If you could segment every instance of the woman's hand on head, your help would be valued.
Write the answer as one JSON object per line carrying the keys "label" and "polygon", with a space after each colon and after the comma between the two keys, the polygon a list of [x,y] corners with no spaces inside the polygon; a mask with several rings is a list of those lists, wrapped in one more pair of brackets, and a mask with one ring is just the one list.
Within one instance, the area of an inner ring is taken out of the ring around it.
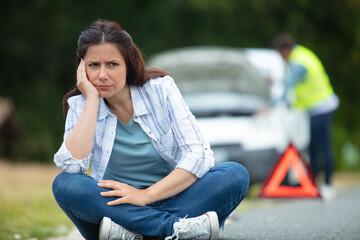
{"label": "woman's hand on head", "polygon": [[99,97],[99,93],[95,86],[90,82],[87,76],[85,65],[85,63],[83,59],[81,59],[80,63],[77,70],[77,86],[86,99],[93,98],[98,99]]}
{"label": "woman's hand on head", "polygon": [[119,198],[113,201],[108,202],[108,205],[131,204],[131,205],[140,206],[144,206],[151,203],[148,198],[147,195],[146,189],[138,189],[131,186],[127,184],[116,181],[110,180],[103,180],[97,185],[100,187],[111,189],[113,190],[102,192],[99,194],[104,197],[119,197]]}

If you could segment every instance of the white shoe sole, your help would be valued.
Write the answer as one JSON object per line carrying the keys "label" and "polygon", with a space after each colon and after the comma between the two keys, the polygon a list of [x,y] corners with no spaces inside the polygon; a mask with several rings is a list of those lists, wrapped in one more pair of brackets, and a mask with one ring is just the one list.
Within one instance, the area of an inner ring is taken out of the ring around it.
{"label": "white shoe sole", "polygon": [[99,232],[99,240],[108,240],[111,231],[111,227],[112,221],[111,219],[107,217],[103,217],[103,218],[100,225]]}
{"label": "white shoe sole", "polygon": [[206,214],[209,218],[210,230],[210,236],[209,240],[215,240],[219,239],[219,223],[217,213],[215,211],[211,211],[206,213]]}

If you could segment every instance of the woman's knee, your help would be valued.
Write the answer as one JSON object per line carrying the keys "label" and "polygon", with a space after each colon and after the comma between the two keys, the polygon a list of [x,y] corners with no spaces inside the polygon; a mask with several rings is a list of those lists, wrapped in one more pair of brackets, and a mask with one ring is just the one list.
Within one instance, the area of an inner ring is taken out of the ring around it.
{"label": "woman's knee", "polygon": [[228,162],[226,163],[220,164],[222,169],[224,172],[224,174],[231,182],[232,187],[240,189],[247,192],[249,185],[249,174],[246,168],[242,165],[238,163],[234,162]]}
{"label": "woman's knee", "polygon": [[62,197],[61,197],[63,194],[63,190],[66,185],[66,183],[67,173],[63,172],[59,174],[58,174],[54,180],[52,186],[52,191],[55,199],[58,203],[61,202]]}
{"label": "woman's knee", "polygon": [[62,172],[61,173],[57,175],[53,182],[52,187],[53,192],[55,196],[57,196],[59,191],[60,191],[64,188],[63,187],[67,185],[66,182],[66,181],[68,177],[68,173]]}
{"label": "woman's knee", "polygon": [[72,174],[64,172],[62,172],[55,178],[52,185],[52,189],[54,196],[56,200],[61,199],[65,195],[69,194],[71,195],[75,193],[80,192],[85,186],[83,181],[87,179],[85,178],[90,178],[85,174],[80,173],[78,174]]}

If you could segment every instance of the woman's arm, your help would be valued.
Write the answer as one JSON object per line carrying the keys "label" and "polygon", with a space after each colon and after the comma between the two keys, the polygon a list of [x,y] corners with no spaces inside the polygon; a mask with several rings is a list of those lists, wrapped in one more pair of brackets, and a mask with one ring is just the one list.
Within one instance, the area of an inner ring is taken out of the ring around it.
{"label": "woman's arm", "polygon": [[158,182],[146,189],[147,195],[150,202],[154,202],[174,196],[185,190],[199,179],[193,174],[183,169],[177,168],[164,178]]}
{"label": "woman's arm", "polygon": [[163,179],[151,186],[146,189],[147,193],[147,197],[149,198],[150,202],[155,202],[167,198],[171,197],[180,193],[189,187],[199,179],[193,174],[181,168],[177,168],[173,171]]}
{"label": "woman's arm", "polygon": [[86,158],[90,154],[92,150],[96,124],[97,115],[99,104],[99,94],[97,90],[88,79],[86,74],[85,65],[83,60],[81,60],[77,72],[77,86],[84,96],[86,100],[84,108],[76,124],[73,129],[67,137],[65,141],[66,147],[70,151],[72,156],[76,159],[81,159]]}
{"label": "woman's arm", "polygon": [[86,99],[85,106],[78,121],[71,132],[70,132],[65,141],[66,147],[70,151],[72,156],[76,159],[83,159],[89,156],[92,150],[93,145],[93,141],[95,133],[96,122],[99,100],[95,99]]}
{"label": "woman's arm", "polygon": [[126,204],[130,204],[140,206],[144,206],[160,200],[162,200],[176,195],[185,190],[193,184],[198,178],[193,174],[185,170],[177,168],[164,178],[158,182],[151,186],[146,189],[137,189],[126,184],[111,180],[103,180],[97,185],[101,187],[113,189],[112,191],[102,192],[101,196],[111,196],[120,197],[116,200],[112,201],[107,204],[111,205]]}

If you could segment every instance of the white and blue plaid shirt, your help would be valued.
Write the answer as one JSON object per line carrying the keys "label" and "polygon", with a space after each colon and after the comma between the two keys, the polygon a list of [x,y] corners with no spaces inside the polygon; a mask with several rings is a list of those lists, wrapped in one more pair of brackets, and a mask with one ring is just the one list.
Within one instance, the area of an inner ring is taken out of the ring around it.
{"label": "white and blue plaid shirt", "polygon": [[[213,153],[210,148],[208,141],[202,135],[195,118],[189,110],[182,97],[173,79],[169,75],[161,78],[151,79],[141,87],[130,86],[131,95],[134,111],[134,119],[148,136],[158,154],[174,168],[180,168],[188,171],[194,174],[199,178],[206,174],[214,165]],[[92,159],[92,164],[91,175],[97,180],[101,180],[105,172],[112,150],[116,132],[117,117],[111,112],[105,103],[104,99],[100,99],[95,133],[94,142],[91,154],[86,158],[80,160],[73,158],[70,152],[65,145],[65,140],[67,136],[72,130],[77,122],[82,112],[85,105],[85,99],[83,95],[78,95],[67,99],[70,107],[66,118],[64,140],[59,150],[54,156],[54,161],[59,168],[66,172],[73,173],[78,173],[87,171]]]}

